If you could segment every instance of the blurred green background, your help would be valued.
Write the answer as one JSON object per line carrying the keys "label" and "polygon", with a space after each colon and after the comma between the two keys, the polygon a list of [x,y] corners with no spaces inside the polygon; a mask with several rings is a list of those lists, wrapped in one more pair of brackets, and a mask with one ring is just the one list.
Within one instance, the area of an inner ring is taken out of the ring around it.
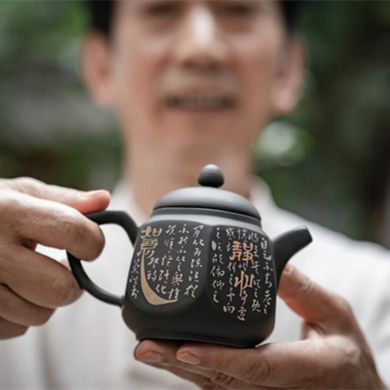
{"label": "blurred green background", "polygon": [[[256,147],[257,173],[268,182],[279,205],[312,220],[357,239],[372,240],[390,248],[390,1],[307,1],[299,25],[308,42],[310,67],[305,94],[297,111],[290,117],[279,120],[269,126]],[[108,113],[102,112],[93,107],[81,82],[78,57],[82,36],[88,26],[83,1],[0,1],[0,177],[31,176],[50,183],[83,189],[112,188],[118,178],[121,149],[115,123]]]}

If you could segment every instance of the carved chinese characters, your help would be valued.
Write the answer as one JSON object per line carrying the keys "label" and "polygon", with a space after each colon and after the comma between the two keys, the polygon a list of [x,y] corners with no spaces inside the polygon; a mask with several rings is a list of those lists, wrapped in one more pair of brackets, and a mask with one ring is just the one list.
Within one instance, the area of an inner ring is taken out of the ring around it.
{"label": "carved chinese characters", "polygon": [[246,321],[249,317],[267,316],[270,310],[270,306],[274,304],[272,291],[275,287],[274,272],[272,262],[272,256],[268,241],[262,236],[256,232],[241,228],[225,227],[216,227],[211,242],[211,268],[209,278],[209,288],[211,292],[213,304],[229,316],[240,321]]}
{"label": "carved chinese characters", "polygon": [[132,286],[130,294],[133,299],[138,299],[141,290],[147,302],[155,306],[170,304],[175,302],[192,300],[198,297],[200,278],[203,267],[206,271],[203,259],[205,258],[207,250],[205,236],[205,226],[200,224],[188,223],[160,225],[156,223],[142,228],[137,246],[130,273],[129,282]]}
{"label": "carved chinese characters", "polygon": [[211,227],[201,224],[186,222],[163,224],[156,223],[142,227],[135,251],[129,278],[130,287],[129,294],[135,301],[142,296],[150,305],[157,306],[175,304],[175,307],[193,302],[203,294],[206,287],[211,303],[219,312],[235,320],[244,322],[251,319],[255,320],[269,315],[273,310],[276,285],[270,242],[259,233],[248,229],[226,226]]}

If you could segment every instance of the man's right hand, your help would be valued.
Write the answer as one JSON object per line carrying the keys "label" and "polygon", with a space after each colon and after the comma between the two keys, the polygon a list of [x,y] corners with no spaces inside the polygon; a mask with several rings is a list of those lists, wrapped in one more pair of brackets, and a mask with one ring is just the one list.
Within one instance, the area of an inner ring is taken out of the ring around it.
{"label": "man's right hand", "polygon": [[86,218],[83,214],[105,210],[110,202],[110,194],[106,191],[83,192],[45,184],[32,178],[20,178],[16,179],[0,179],[0,340],[23,335],[29,327],[43,324],[50,318],[55,308],[72,303],[81,295],[81,290],[73,275],[66,267],[50,258],[35,252],[37,243],[47,246],[66,250],[81,259],[92,260],[98,257],[104,246],[104,237],[98,225]]}

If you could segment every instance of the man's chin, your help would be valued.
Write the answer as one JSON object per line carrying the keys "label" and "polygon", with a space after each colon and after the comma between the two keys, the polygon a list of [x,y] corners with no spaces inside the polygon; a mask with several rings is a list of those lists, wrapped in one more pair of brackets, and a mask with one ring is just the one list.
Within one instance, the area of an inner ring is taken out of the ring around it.
{"label": "man's chin", "polygon": [[182,164],[183,163],[187,165],[192,166],[197,170],[207,164],[211,163],[215,163],[220,160],[223,156],[227,154],[227,145],[220,139],[218,139],[218,142],[211,142],[207,143],[196,141],[192,142],[188,142],[176,143],[173,148],[169,149],[169,158],[173,158],[172,157]]}

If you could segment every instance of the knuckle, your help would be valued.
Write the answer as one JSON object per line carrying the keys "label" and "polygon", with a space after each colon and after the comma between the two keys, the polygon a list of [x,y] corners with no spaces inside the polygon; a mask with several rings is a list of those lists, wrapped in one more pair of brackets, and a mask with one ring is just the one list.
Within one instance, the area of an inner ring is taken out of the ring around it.
{"label": "knuckle", "polygon": [[11,179],[11,181],[15,186],[16,188],[29,192],[35,193],[44,183],[34,178],[30,177],[17,177],[19,178]]}
{"label": "knuckle", "polygon": [[21,192],[37,197],[41,197],[43,188],[46,184],[36,179],[29,177],[19,177],[14,179],[10,179],[11,187]]}
{"label": "knuckle", "polygon": [[48,322],[48,321],[51,317],[53,315],[54,311],[53,309],[39,308],[40,309],[35,311],[31,325],[32,326],[39,326],[43,325]]}
{"label": "knuckle", "polygon": [[105,241],[103,235],[98,227],[97,234],[92,227],[92,222],[88,221],[80,212],[75,209],[70,208],[60,214],[58,218],[62,232],[70,238],[72,242],[72,250],[78,250],[75,254],[86,260],[92,260],[98,257],[103,249]]}
{"label": "knuckle", "polygon": [[216,384],[206,377],[203,377],[200,379],[198,384],[201,389],[206,390],[214,390],[222,388]]}
{"label": "knuckle", "polygon": [[334,294],[333,305],[334,303],[334,309],[337,314],[340,321],[340,323],[344,324],[345,326],[349,327],[351,323],[351,319],[353,318],[353,311],[351,306],[347,300],[341,296],[336,294]]}
{"label": "knuckle", "polygon": [[20,203],[11,191],[7,190],[1,192],[0,203],[0,218],[8,217],[10,214],[10,212],[15,211],[19,206],[20,208]]}
{"label": "knuckle", "polygon": [[105,245],[105,239],[103,234],[100,230],[100,228],[96,228],[98,229],[98,234],[91,235],[90,237],[93,238],[93,242],[90,247],[88,255],[85,259],[88,260],[92,260],[97,258],[101,253],[102,252]]}
{"label": "knuckle", "polygon": [[[188,370],[188,364],[178,360],[174,363],[177,368],[186,370],[187,368]],[[168,364],[170,363],[169,359],[165,356],[163,358],[163,364]]]}
{"label": "knuckle", "polygon": [[270,363],[265,359],[261,360],[263,361],[258,361],[249,365],[244,373],[243,377],[247,383],[254,384],[260,384],[265,381],[266,381],[271,377],[272,373],[272,367]]}
{"label": "knuckle", "polygon": [[63,211],[58,215],[58,219],[60,223],[61,228],[66,235],[70,235],[73,239],[77,241],[81,239],[84,233],[84,228],[80,222],[80,215],[78,211],[70,208],[65,211]]}
{"label": "knuckle", "polygon": [[23,335],[27,332],[28,328],[27,326],[17,325],[16,324],[13,328],[13,336],[11,337],[18,337]]}
{"label": "knuckle", "polygon": [[[343,378],[349,383],[354,383],[361,373],[362,367],[374,366],[375,364],[369,354],[367,355],[361,345],[352,339],[342,336],[335,336],[330,339],[332,351],[331,351],[337,363],[333,368],[334,373],[343,373]],[[333,382],[330,386],[334,386]]]}
{"label": "knuckle", "polygon": [[8,245],[5,243],[0,243],[0,285],[2,289],[4,283],[5,285],[8,279],[8,278],[15,274],[15,265],[13,249]]}
{"label": "knuckle", "polygon": [[315,286],[311,279],[305,275],[303,278],[303,280],[299,288],[300,291],[297,293],[301,293],[305,295],[305,296],[309,296],[312,295],[314,290]]}
{"label": "knuckle", "polygon": [[61,231],[71,240],[72,244],[72,249],[76,248],[79,250],[85,247],[85,241],[88,237],[88,230],[84,221],[80,213],[76,210],[71,208],[63,212],[58,216],[58,222],[60,223]]}
{"label": "knuckle", "polygon": [[235,378],[232,377],[220,372],[213,372],[213,373],[210,378],[211,382],[213,382],[213,383],[221,386],[230,388],[233,387],[234,389],[235,382]]}
{"label": "knuckle", "polygon": [[352,309],[348,301],[344,298],[342,296],[336,295],[335,298],[335,306],[338,311],[342,314],[352,314]]}
{"label": "knuckle", "polygon": [[343,345],[341,349],[342,353],[342,365],[345,367],[346,371],[344,372],[350,372],[355,370],[360,367],[360,363],[362,358],[362,350],[353,342],[349,340],[348,341],[343,343],[342,345]]}
{"label": "knuckle", "polygon": [[52,286],[51,291],[51,299],[55,307],[65,306],[75,301],[80,295],[81,291],[75,279],[69,275],[71,277],[63,277],[63,274],[62,277],[58,277]]}
{"label": "knuckle", "polygon": [[27,326],[24,326],[12,323],[5,323],[2,327],[0,324],[0,339],[7,339],[19,337],[23,335],[27,332],[28,328]]}

